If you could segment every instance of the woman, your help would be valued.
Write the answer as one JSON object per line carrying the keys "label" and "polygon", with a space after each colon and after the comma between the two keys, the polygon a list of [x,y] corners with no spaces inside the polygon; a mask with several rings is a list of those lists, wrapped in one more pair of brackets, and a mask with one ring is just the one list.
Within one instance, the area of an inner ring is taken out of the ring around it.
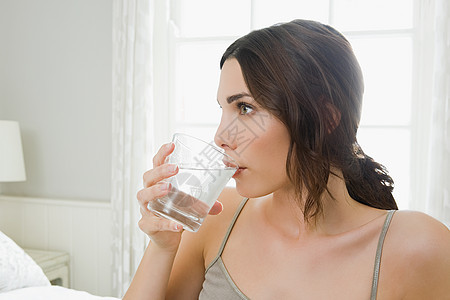
{"label": "woman", "polygon": [[138,193],[142,217],[138,225],[152,239],[124,299],[368,299],[448,299],[450,294],[450,233],[444,225],[423,213],[402,211],[394,213],[397,207],[392,195],[393,182],[384,167],[365,155],[355,139],[361,113],[363,83],[361,71],[348,41],[331,27],[312,21],[296,20],[253,32],[237,40],[226,51],[221,60],[221,74],[218,92],[218,102],[222,109],[222,117],[214,142],[236,160],[241,168],[235,175],[236,189],[225,189],[209,214],[219,214],[208,217],[197,233],[185,232],[174,222],[158,218],[147,210],[147,203],[167,194],[167,186],[158,182],[177,173],[177,167],[162,163],[173,150],[173,144],[164,145],[154,157],[154,168],[143,175],[145,188]]}

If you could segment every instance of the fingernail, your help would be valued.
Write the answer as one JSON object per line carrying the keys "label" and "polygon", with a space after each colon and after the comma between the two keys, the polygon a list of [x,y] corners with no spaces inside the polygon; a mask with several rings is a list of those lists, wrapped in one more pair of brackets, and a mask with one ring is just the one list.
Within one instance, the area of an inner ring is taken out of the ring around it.
{"label": "fingernail", "polygon": [[171,174],[172,173],[176,172],[178,166],[176,165],[170,165],[168,166],[168,170]]}
{"label": "fingernail", "polygon": [[168,183],[163,183],[159,185],[160,190],[164,191],[168,189]]}
{"label": "fingernail", "polygon": [[171,143],[167,143],[165,146],[165,149],[168,150],[171,148],[172,142],[169,142]]}

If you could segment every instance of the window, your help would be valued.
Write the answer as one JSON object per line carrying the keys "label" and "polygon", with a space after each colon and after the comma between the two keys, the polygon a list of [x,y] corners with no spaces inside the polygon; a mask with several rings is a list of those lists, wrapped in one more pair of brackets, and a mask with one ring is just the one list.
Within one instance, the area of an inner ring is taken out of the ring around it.
{"label": "window", "polygon": [[400,208],[408,208],[411,196],[411,174],[417,171],[411,162],[423,145],[417,137],[414,128],[419,128],[416,110],[420,101],[413,96],[417,91],[413,84],[417,79],[417,37],[419,25],[417,21],[417,1],[411,0],[318,0],[314,1],[298,0],[230,0],[224,5],[218,6],[216,2],[205,0],[172,0],[168,6],[156,8],[167,13],[155,16],[159,32],[155,36],[155,67],[162,72],[155,76],[155,96],[158,115],[157,124],[168,123],[168,127],[157,131],[156,142],[160,144],[167,141],[174,132],[190,133],[208,141],[212,140],[219,121],[221,112],[216,102],[216,93],[219,80],[219,60],[228,45],[251,30],[298,18],[313,19],[333,26],[348,38],[362,67],[365,80],[365,92],[362,116],[358,139],[364,151],[370,156],[387,167],[395,182],[394,195]]}

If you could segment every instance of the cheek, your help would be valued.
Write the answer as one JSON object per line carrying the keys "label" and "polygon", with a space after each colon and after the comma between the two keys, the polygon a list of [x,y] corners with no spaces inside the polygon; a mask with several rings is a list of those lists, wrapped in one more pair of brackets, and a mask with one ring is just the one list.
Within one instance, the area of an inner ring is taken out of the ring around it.
{"label": "cheek", "polygon": [[261,149],[255,153],[255,159],[257,158],[260,162],[260,167],[263,171],[262,175],[270,181],[276,182],[280,181],[284,181],[287,176],[286,171],[286,162],[289,144],[283,140],[276,137],[278,136],[273,136],[267,141],[261,141],[261,145],[257,148]]}
{"label": "cheek", "polygon": [[257,197],[269,194],[289,183],[286,172],[286,161],[289,145],[289,137],[287,132],[276,127],[268,130],[262,135],[254,140],[243,153],[247,159],[249,172],[239,180],[236,181],[236,186],[239,193],[244,196],[251,197]]}
{"label": "cheek", "polygon": [[261,137],[261,138],[255,140],[255,146],[258,148],[255,155],[260,156],[263,161],[263,166],[269,171],[273,173],[268,176],[275,175],[279,176],[285,174],[285,169],[287,157],[290,141],[290,137],[286,129],[282,123],[276,119],[272,119],[272,121],[268,124],[267,129]]}

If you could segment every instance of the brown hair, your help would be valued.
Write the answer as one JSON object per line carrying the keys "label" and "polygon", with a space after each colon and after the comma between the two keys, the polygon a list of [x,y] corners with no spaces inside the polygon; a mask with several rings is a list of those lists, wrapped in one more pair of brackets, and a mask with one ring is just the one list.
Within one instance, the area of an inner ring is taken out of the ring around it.
{"label": "brown hair", "polygon": [[254,99],[263,107],[284,123],[288,130],[291,138],[286,167],[288,177],[295,184],[296,192],[301,196],[305,190],[307,196],[303,204],[304,219],[308,220],[322,213],[322,195],[326,191],[330,194],[327,188],[328,178],[334,166],[342,171],[350,196],[358,202],[381,209],[398,209],[392,194],[393,181],[385,168],[363,152],[356,139],[356,135],[360,119],[364,86],[362,72],[350,44],[341,34],[331,27],[317,22],[305,20],[295,20],[254,31],[239,39],[229,46],[222,57],[220,64],[221,69],[227,59],[236,58],[241,67],[245,81]]}

